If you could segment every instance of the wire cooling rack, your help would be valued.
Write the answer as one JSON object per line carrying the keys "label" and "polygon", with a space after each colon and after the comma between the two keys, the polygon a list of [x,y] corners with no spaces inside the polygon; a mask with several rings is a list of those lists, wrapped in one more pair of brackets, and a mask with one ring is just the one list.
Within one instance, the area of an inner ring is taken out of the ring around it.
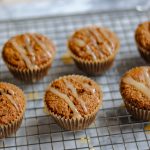
{"label": "wire cooling rack", "polygon": [[[57,47],[57,54],[54,63],[47,76],[42,80],[34,84],[25,84],[15,79],[8,70],[0,58],[0,81],[10,82],[15,84],[23,89],[27,98],[27,107],[23,123],[15,135],[9,137],[4,140],[0,140],[0,150],[64,150],[62,149],[70,150],[74,149],[89,150],[122,150],[126,149],[137,150],[150,149],[150,131],[147,131],[149,122],[141,122],[133,119],[127,112],[123,104],[123,102],[119,92],[119,79],[124,72],[133,67],[138,66],[145,65],[145,63],[138,54],[134,39],[134,30],[139,23],[150,19],[150,12],[138,12],[132,10],[128,11],[122,11],[103,13],[95,13],[66,16],[38,18],[29,20],[5,21],[0,22],[0,44],[1,48],[6,40],[12,36],[20,33],[29,32],[38,32],[44,34],[53,39]],[[85,74],[78,70],[74,64],[64,64],[60,57],[67,51],[66,42],[69,35],[77,28],[94,24],[107,27],[118,34],[121,41],[121,47],[114,64],[111,69],[101,76],[96,77],[90,76],[90,78],[94,79],[97,83],[101,84],[104,94],[104,99],[102,109],[99,110],[96,120],[90,127],[85,130],[76,132],[68,131],[61,129],[43,110],[44,105],[42,100],[45,89],[50,82],[60,76],[70,74]]]}

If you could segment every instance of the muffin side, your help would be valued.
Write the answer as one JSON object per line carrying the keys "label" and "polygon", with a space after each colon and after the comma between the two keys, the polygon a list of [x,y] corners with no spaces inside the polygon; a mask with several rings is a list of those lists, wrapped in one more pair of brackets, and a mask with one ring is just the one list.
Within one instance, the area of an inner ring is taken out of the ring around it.
{"label": "muffin side", "polygon": [[150,115],[148,115],[150,112],[150,96],[148,90],[149,92],[150,86],[150,67],[144,66],[146,67],[137,67],[130,70],[126,73],[125,73],[121,79],[120,86],[120,91],[125,104],[127,109],[129,112],[131,114],[136,118],[143,120],[148,120],[150,119]]}
{"label": "muffin side", "polygon": [[46,37],[40,34],[34,33],[23,33],[25,34],[18,35],[13,37],[7,41],[3,48],[2,55],[4,61],[13,75],[19,79],[24,80],[27,82],[34,81],[38,80],[44,76],[45,76],[49,69],[53,60],[55,53],[55,48],[52,42]]}
{"label": "muffin side", "polygon": [[0,134],[0,138],[3,138],[8,136],[12,134],[13,133],[15,133],[21,124],[24,113],[25,112],[26,104],[25,98],[23,93],[21,89],[20,89],[14,85],[9,83],[0,82],[0,100],[1,98],[0,105],[0,128],[1,132]]}
{"label": "muffin side", "polygon": [[70,38],[68,42],[68,46],[70,53],[74,60],[77,66],[82,70],[89,74],[92,74],[97,75],[102,73],[108,69],[109,69],[113,62],[115,57],[118,52],[120,45],[119,39],[118,38],[115,33],[112,32],[105,28],[100,28],[95,26],[91,26],[91,27],[82,28],[74,32],[74,33]]}
{"label": "muffin side", "polygon": [[[102,93],[99,87],[95,82],[88,78],[83,76],[75,75],[69,75],[67,76],[61,77],[52,82],[47,89],[45,94],[44,101],[46,107],[51,116],[64,128],[70,130],[79,130],[83,129],[87,127],[92,123],[95,118],[97,112],[102,103]],[[60,93],[54,93],[53,88],[57,90],[63,94],[63,98],[58,95]],[[68,97],[68,101],[65,101],[66,97]]]}

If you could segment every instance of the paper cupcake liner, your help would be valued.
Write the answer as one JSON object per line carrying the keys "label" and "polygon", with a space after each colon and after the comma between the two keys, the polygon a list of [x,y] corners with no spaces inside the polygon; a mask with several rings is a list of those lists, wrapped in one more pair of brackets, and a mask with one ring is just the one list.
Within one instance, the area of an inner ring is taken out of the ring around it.
{"label": "paper cupcake liner", "polygon": [[95,120],[96,114],[96,113],[91,114],[90,116],[78,119],[79,118],[75,119],[66,119],[59,116],[58,116],[49,110],[49,113],[58,124],[63,128],[67,130],[78,131],[78,130],[82,130],[86,128],[91,124],[93,124],[91,123]]}
{"label": "paper cupcake liner", "polygon": [[[86,128],[95,120],[96,116],[97,113],[99,109],[102,104],[102,100],[101,100],[99,104],[92,113],[85,116],[81,118],[77,118],[67,119],[56,114],[50,110],[47,106],[45,102],[45,96],[44,98],[44,103],[47,111],[53,118],[58,124],[59,125],[63,128],[67,130],[78,131],[78,130],[82,130]],[[64,78],[67,76],[62,76],[64,77],[60,77],[59,79],[55,79],[58,80],[62,78]],[[101,96],[102,94],[101,88],[100,87],[100,94]],[[79,77],[84,78],[85,78],[87,77],[81,76]],[[102,99],[102,95],[100,98],[101,99]],[[75,75],[71,75],[69,76],[73,76]]]}
{"label": "paper cupcake liner", "polygon": [[22,70],[24,69],[19,69],[11,65],[6,62],[5,62],[8,68],[15,78],[16,78],[25,82],[35,82],[41,79],[45,76],[47,75],[48,71],[51,66],[51,61],[48,62],[48,63],[44,65],[37,69],[29,70],[30,69],[26,69]]}
{"label": "paper cupcake liner", "polygon": [[140,109],[126,102],[124,102],[127,110],[135,119],[146,121],[150,121],[150,110]]}
{"label": "paper cupcake liner", "polygon": [[0,139],[7,137],[16,132],[20,126],[22,122],[22,118],[23,120],[22,116],[20,119],[16,120],[13,122],[7,125],[0,125]]}
{"label": "paper cupcake liner", "polygon": [[78,130],[82,130],[86,128],[91,124],[92,124],[92,121],[93,123],[96,117],[96,115],[101,105],[98,105],[98,106],[93,113],[90,114],[86,116],[81,118],[77,118],[67,119],[63,117],[59,116],[50,110],[49,110],[47,106],[45,105],[46,108],[48,113],[49,113],[56,122],[59,125],[63,128],[67,130],[78,131]]}
{"label": "paper cupcake liner", "polygon": [[73,57],[73,59],[78,68],[83,71],[91,75],[98,75],[103,73],[110,68],[113,64],[114,58],[112,57],[107,60],[108,61],[102,62],[92,62],[94,63],[90,62],[85,62],[80,60],[80,59]]}
{"label": "paper cupcake liner", "polygon": [[114,53],[105,59],[103,60],[92,61],[84,60],[78,57],[71,52],[71,50],[69,50],[70,54],[74,61],[77,67],[88,74],[93,75],[99,75],[103,73],[107,70],[112,66],[117,53],[118,53],[120,45],[119,43]]}

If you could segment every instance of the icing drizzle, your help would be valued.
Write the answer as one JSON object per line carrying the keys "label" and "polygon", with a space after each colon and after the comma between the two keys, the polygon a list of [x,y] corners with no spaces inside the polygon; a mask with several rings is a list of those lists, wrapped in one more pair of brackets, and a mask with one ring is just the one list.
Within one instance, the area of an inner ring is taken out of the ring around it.
{"label": "icing drizzle", "polygon": [[27,47],[28,52],[32,57],[32,61],[34,64],[35,60],[35,55],[32,47],[30,43],[31,41],[30,40],[30,36],[29,38],[28,34],[24,34],[24,40]]}
{"label": "icing drizzle", "polygon": [[[98,48],[96,49],[99,49],[96,39],[92,37],[91,39],[93,43],[94,46]],[[101,51],[99,51],[99,54],[102,59],[104,56],[103,52]]]}
{"label": "icing drizzle", "polygon": [[[11,40],[11,42],[12,44],[19,53],[29,69],[32,69],[30,70],[35,69],[39,67],[35,64],[35,55],[32,45],[31,47],[31,42],[30,36],[31,36],[34,40],[42,49],[43,50],[45,51],[49,58],[50,56],[51,58],[51,54],[46,45],[43,44],[36,36],[37,35],[31,34],[30,35],[29,37],[29,34],[25,34],[23,35],[24,37],[24,41],[27,48],[27,49],[24,48],[24,47],[17,43],[18,42],[14,39]],[[31,61],[29,58],[26,54],[26,50],[27,50],[30,56],[31,56]]]}
{"label": "icing drizzle", "polygon": [[142,83],[139,82],[135,80],[131,77],[127,77],[125,78],[124,78],[123,82],[124,80],[124,82],[133,86],[139,90],[144,94],[150,99],[150,88],[149,88]]}
{"label": "icing drizzle", "polygon": [[34,67],[34,65],[33,65],[28,57],[29,56],[26,56],[25,52],[26,50],[16,42],[17,41],[13,39],[11,42],[12,44],[19,53],[20,54],[22,58],[25,62],[28,68],[32,70]]}
{"label": "icing drizzle", "polygon": [[93,60],[97,60],[97,57],[93,51],[90,46],[86,45],[86,49],[91,55],[93,59]]}
{"label": "icing drizzle", "polygon": [[148,71],[148,69],[144,68],[143,71],[145,80],[149,88],[150,88],[150,77]]}
{"label": "icing drizzle", "polygon": [[82,98],[80,98],[75,87],[74,88],[73,84],[65,79],[64,80],[64,81],[68,89],[69,88],[71,90],[73,95],[76,99],[77,100],[79,101],[85,113],[87,113],[87,108],[85,104],[85,103]]}
{"label": "icing drizzle", "polygon": [[[89,89],[92,94],[96,93],[96,89],[91,87],[88,83],[86,83],[82,84],[83,87],[88,89],[88,91]],[[95,100],[95,101],[99,102],[99,98],[97,96]]]}
{"label": "icing drizzle", "polygon": [[[112,42],[110,41],[108,36],[100,29],[99,30],[100,35],[101,33],[101,37],[98,33],[95,28],[91,27],[93,28],[90,28],[88,29],[89,37],[91,37],[91,39],[93,42],[94,46],[98,48],[99,50],[98,44],[97,42],[102,43],[103,43],[106,49],[109,54],[112,54],[112,50],[114,49],[114,46]],[[93,60],[97,60],[98,59],[96,55],[89,44],[86,44],[84,40],[77,38],[75,38],[76,44],[80,47],[85,47],[88,53],[92,56]],[[102,59],[106,53],[102,48],[101,51],[99,51],[99,55]],[[93,36],[90,35],[92,34]]]}
{"label": "icing drizzle", "polygon": [[49,90],[56,95],[63,99],[64,99],[71,109],[73,111],[74,115],[73,117],[78,118],[82,117],[81,116],[81,115],[78,111],[76,107],[70,99],[66,94],[62,93],[58,90],[52,87],[50,87]]}
{"label": "icing drizzle", "polygon": [[15,94],[13,90],[8,90],[7,93],[4,89],[0,89],[0,93],[7,97],[7,98],[15,108],[19,111],[19,110],[18,106],[13,98],[14,94]]}
{"label": "icing drizzle", "polygon": [[83,87],[89,89],[91,92],[92,93],[94,94],[96,91],[96,89],[95,88],[91,88],[91,86],[89,84],[85,83],[84,82]]}
{"label": "icing drizzle", "polygon": [[[65,100],[65,101],[69,106],[73,112],[74,113],[74,117],[81,117],[81,115],[74,104],[67,95],[61,92],[55,88],[50,86],[49,88],[49,92],[50,91],[61,98]],[[86,106],[84,100],[80,97],[79,96],[76,89],[71,82],[65,79],[63,80],[67,88],[70,89],[73,95],[76,99],[81,105],[85,113],[89,112],[88,111]],[[84,88],[88,88],[91,92],[92,93],[94,94],[96,91],[96,89],[95,88],[91,88],[91,86],[89,84],[85,83],[82,84]]]}
{"label": "icing drizzle", "polygon": [[[109,53],[112,54],[112,51],[114,49],[114,44],[111,42],[111,40],[110,41],[108,35],[103,32],[103,30],[99,29],[99,31],[101,34],[107,40],[108,43],[104,42],[104,44],[106,47]],[[108,44],[109,43],[109,44]]]}
{"label": "icing drizzle", "polygon": [[87,52],[92,56],[93,60],[97,60],[97,58],[95,54],[89,45],[84,42],[84,40],[77,38],[75,38],[75,40],[76,44],[80,47],[84,47],[85,46]]}
{"label": "icing drizzle", "polygon": [[[101,35],[101,37],[94,28],[90,29],[89,27],[89,31],[95,36],[96,40],[100,43],[104,43],[105,46],[109,53],[110,54],[112,54],[112,51],[113,47],[114,47],[112,42],[108,39],[101,29],[99,29],[99,31]],[[104,37],[108,42],[107,44],[104,40]],[[102,51],[101,49],[101,53],[105,53]]]}
{"label": "icing drizzle", "polygon": [[53,57],[52,56],[46,45],[45,45],[33,34],[31,35],[32,37],[39,46],[46,52],[49,57]]}

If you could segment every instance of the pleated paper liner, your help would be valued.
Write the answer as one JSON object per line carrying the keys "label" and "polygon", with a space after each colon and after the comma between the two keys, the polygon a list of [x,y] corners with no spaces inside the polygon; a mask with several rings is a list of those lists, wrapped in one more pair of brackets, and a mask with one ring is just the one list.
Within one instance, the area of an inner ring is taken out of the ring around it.
{"label": "pleated paper liner", "polygon": [[[102,104],[102,96],[103,98],[102,92],[100,87],[100,102],[99,104],[91,114],[85,115],[85,116],[80,118],[76,118],[66,119],[66,118],[56,114],[50,110],[47,106],[46,101],[45,103],[45,98],[44,96],[44,101],[47,112],[49,113],[52,118],[53,116],[53,118],[58,124],[59,125],[63,128],[67,130],[78,131],[78,130],[82,130],[88,127],[95,119],[96,115],[100,108]],[[61,79],[61,78],[65,78],[68,76],[62,76],[64,77],[60,77],[60,78],[55,80],[55,81]],[[83,76],[77,75],[78,76],[81,78],[86,78],[86,79],[88,78]],[[75,75],[69,75],[72,76],[77,76]],[[52,83],[49,85],[50,86]]]}
{"label": "pleated paper liner", "polygon": [[138,46],[140,45],[136,43],[138,50],[141,56],[146,62],[150,63],[150,51],[145,49],[140,46]]}
{"label": "pleated paper liner", "polygon": [[10,64],[9,64],[4,60],[9,70],[13,75],[16,78],[22,81],[30,83],[35,82],[41,79],[45,76],[47,75],[48,71],[51,66],[52,60],[51,60],[42,66],[39,67],[39,68],[31,70],[29,69],[19,69],[15,67]]}
{"label": "pleated paper liner", "polygon": [[0,139],[7,137],[15,133],[16,133],[16,132],[20,126],[22,122],[23,117],[22,119],[22,117],[20,118],[19,119],[12,122],[7,125],[0,125]]}
{"label": "pleated paper liner", "polygon": [[118,53],[120,46],[120,44],[119,41],[117,47],[113,53],[114,54],[112,54],[105,59],[101,60],[94,61],[90,61],[82,59],[74,54],[73,54],[71,50],[69,49],[70,54],[78,68],[84,72],[88,73],[86,74],[95,75],[99,75],[103,73],[107,70],[112,66],[117,53]]}
{"label": "pleated paper liner", "polygon": [[0,125],[0,139],[7,137],[16,132],[20,126],[22,122],[24,113],[25,113],[26,103],[25,104],[25,105],[22,111],[23,112],[19,112],[21,113],[13,120],[8,124],[4,125]]}
{"label": "pleated paper liner", "polygon": [[98,110],[96,112],[82,118],[78,118],[74,119],[75,118],[71,119],[66,119],[62,117],[55,114],[49,110],[48,111],[49,113],[58,124],[59,125],[63,128],[67,130],[78,131],[78,130],[82,130],[86,128],[91,124],[93,123],[91,122],[94,122],[96,115],[96,114]]}
{"label": "pleated paper liner", "polygon": [[124,102],[127,110],[133,117],[133,118],[144,121],[150,121],[150,110],[140,109],[134,106],[127,102]]}
{"label": "pleated paper liner", "polygon": [[59,125],[63,128],[67,130],[78,131],[78,130],[82,130],[86,128],[91,124],[93,123],[96,117],[96,115],[101,105],[98,105],[96,109],[92,113],[81,118],[77,118],[67,119],[56,114],[50,110],[49,110],[47,106],[45,104],[45,106],[47,110],[47,111],[50,115],[58,124]]}

